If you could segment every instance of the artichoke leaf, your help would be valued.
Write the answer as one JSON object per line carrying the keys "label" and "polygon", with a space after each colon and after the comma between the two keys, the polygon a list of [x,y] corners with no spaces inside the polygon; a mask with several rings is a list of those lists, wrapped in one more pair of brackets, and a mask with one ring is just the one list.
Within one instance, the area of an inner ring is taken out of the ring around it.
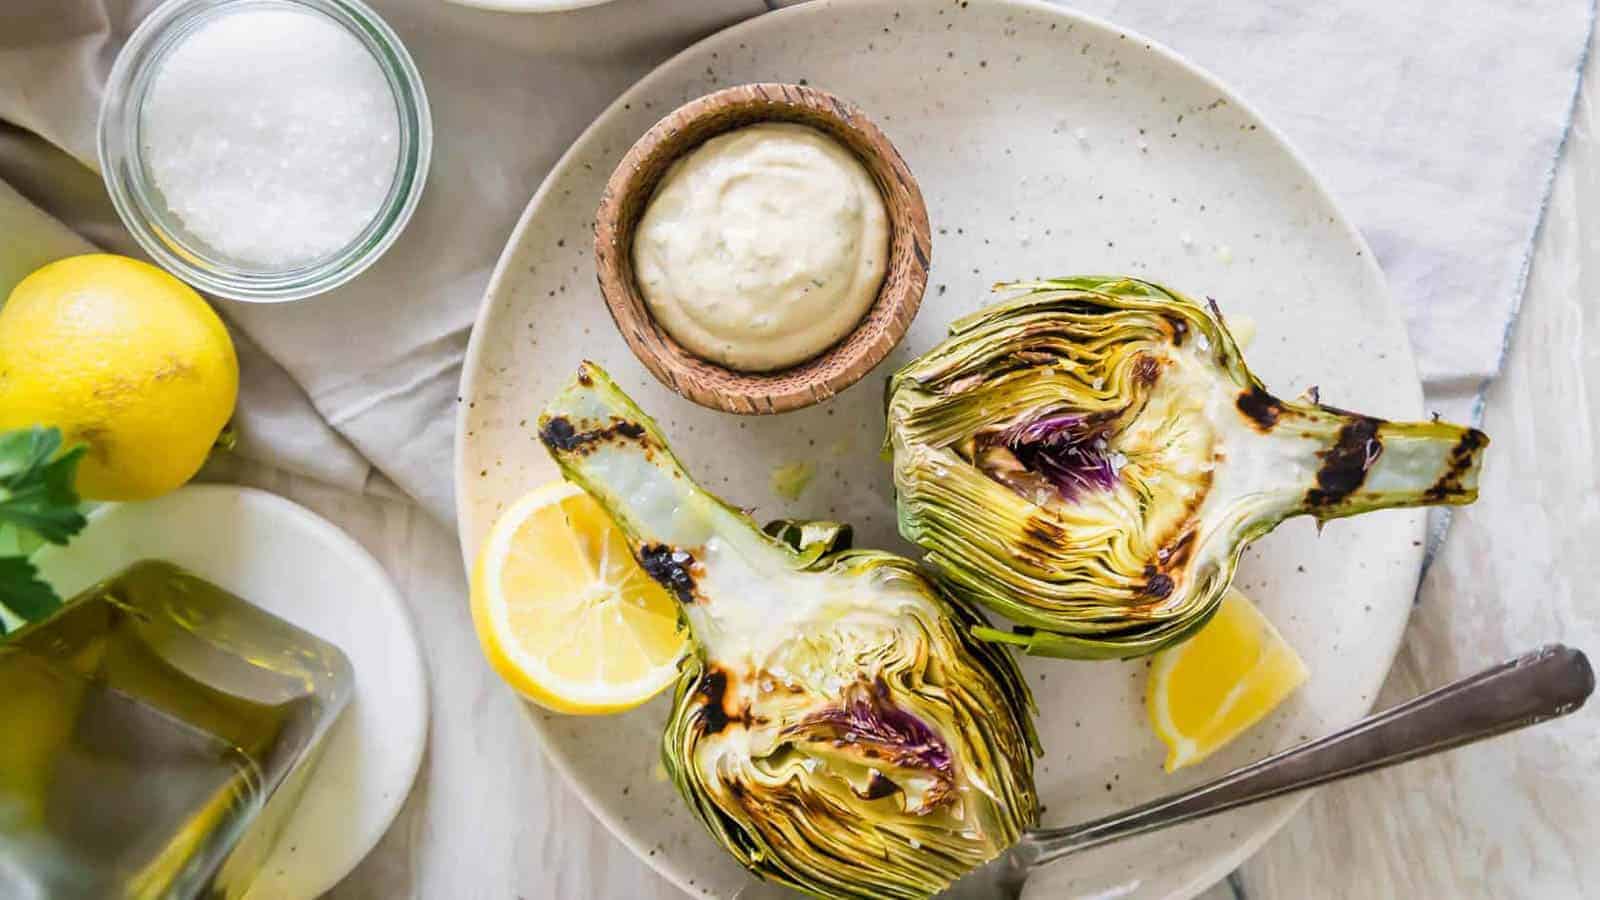
{"label": "artichoke leaf", "polygon": [[1147,654],[1192,634],[1220,604],[1244,546],[1292,515],[1326,520],[1384,508],[1472,502],[1486,437],[1477,430],[1441,422],[1392,422],[1319,404],[1314,396],[1288,402],[1271,395],[1251,373],[1218,311],[1158,285],[1122,276],[1085,276],[998,286],[1013,295],[952,324],[948,339],[904,367],[889,380],[886,452],[893,460],[900,532],[926,551],[926,560],[956,595],[1015,620],[1011,632],[980,626],[979,637],[1049,657],[1116,658]]}
{"label": "artichoke leaf", "polygon": [[568,478],[585,488],[616,519],[645,571],[674,593],[694,636],[695,648],[680,679],[663,739],[663,762],[689,807],[719,844],[755,875],[822,897],[922,899],[1009,848],[1038,815],[1032,768],[1037,746],[1031,697],[1012,656],[1002,645],[976,639],[973,629],[988,625],[979,613],[951,598],[904,558],[878,551],[849,549],[849,528],[838,523],[776,522],[763,532],[746,514],[699,488],[673,454],[658,428],[596,365],[585,362],[575,380],[549,403],[539,421],[541,439]]}
{"label": "artichoke leaf", "polygon": [[777,519],[766,524],[762,530],[767,534],[795,550],[802,565],[808,567],[831,553],[851,549],[853,538],[853,530],[849,524],[827,521],[810,521],[791,519]]}

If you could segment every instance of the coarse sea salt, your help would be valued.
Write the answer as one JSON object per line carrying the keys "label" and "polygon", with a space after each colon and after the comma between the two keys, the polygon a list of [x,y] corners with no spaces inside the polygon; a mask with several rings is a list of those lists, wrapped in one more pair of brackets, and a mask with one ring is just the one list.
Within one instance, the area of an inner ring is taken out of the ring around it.
{"label": "coarse sea salt", "polygon": [[398,160],[399,118],[394,93],[372,53],[344,27],[318,12],[287,5],[248,6],[210,18],[178,42],[160,63],[141,109],[141,151],[154,183],[186,232],[236,264],[277,270],[318,262],[351,244],[377,215],[394,182]]}

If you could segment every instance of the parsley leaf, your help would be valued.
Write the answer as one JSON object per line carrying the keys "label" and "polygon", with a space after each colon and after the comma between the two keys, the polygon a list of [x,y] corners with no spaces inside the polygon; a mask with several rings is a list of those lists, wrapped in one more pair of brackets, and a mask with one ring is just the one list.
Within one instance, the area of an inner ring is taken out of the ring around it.
{"label": "parsley leaf", "polygon": [[[79,499],[74,486],[77,466],[85,450],[80,445],[61,452],[62,438],[59,429],[35,427],[0,433],[0,525],[16,529],[14,545],[25,552],[41,541],[63,544],[86,525],[86,519],[78,509]],[[36,621],[50,614],[61,602],[52,588],[39,577],[36,569],[23,552],[0,553],[0,604],[27,621]],[[0,621],[0,633],[4,633],[4,623]]]}
{"label": "parsley leaf", "polygon": [[[0,602],[17,615],[30,622],[45,618],[62,603],[52,588],[38,577],[37,571],[30,561],[22,557],[0,557]],[[0,621],[0,634],[5,626]]]}
{"label": "parsley leaf", "polygon": [[59,429],[35,427],[0,434],[0,522],[10,523],[51,543],[62,544],[84,527],[86,519],[78,509],[79,499],[74,487],[76,469],[85,449],[80,445],[58,454],[62,441]]}

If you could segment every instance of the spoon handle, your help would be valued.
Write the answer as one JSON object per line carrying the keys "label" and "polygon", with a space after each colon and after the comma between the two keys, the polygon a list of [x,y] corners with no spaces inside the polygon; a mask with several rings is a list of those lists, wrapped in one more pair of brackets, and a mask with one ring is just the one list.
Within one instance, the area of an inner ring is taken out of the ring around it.
{"label": "spoon handle", "polygon": [[1074,852],[1460,746],[1564,715],[1581,707],[1595,687],[1595,676],[1583,652],[1555,643],[1467,677],[1362,720],[1345,729],[1289,749],[1190,790],[1079,825],[1026,832],[1015,851],[1019,862],[1028,870]]}

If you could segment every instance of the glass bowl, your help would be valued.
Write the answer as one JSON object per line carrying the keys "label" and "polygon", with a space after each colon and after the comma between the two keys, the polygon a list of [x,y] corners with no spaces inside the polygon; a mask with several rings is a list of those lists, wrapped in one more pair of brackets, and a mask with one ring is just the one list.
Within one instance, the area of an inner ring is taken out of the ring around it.
{"label": "glass bowl", "polygon": [[[162,266],[199,289],[229,299],[265,303],[291,301],[317,295],[349,281],[373,263],[393,244],[411,217],[421,195],[430,161],[432,130],[430,112],[419,72],[395,33],[361,0],[170,0],[151,13],[129,37],[110,73],[98,123],[98,155],[105,183],[121,220],[146,253]],[[296,7],[320,13],[348,30],[373,54],[392,91],[398,116],[398,158],[393,180],[377,214],[355,238],[338,250],[308,263],[279,268],[254,266],[228,258],[186,231],[157,189],[143,154],[142,108],[163,58],[186,36],[215,16],[229,14],[243,7],[270,8]]]}

